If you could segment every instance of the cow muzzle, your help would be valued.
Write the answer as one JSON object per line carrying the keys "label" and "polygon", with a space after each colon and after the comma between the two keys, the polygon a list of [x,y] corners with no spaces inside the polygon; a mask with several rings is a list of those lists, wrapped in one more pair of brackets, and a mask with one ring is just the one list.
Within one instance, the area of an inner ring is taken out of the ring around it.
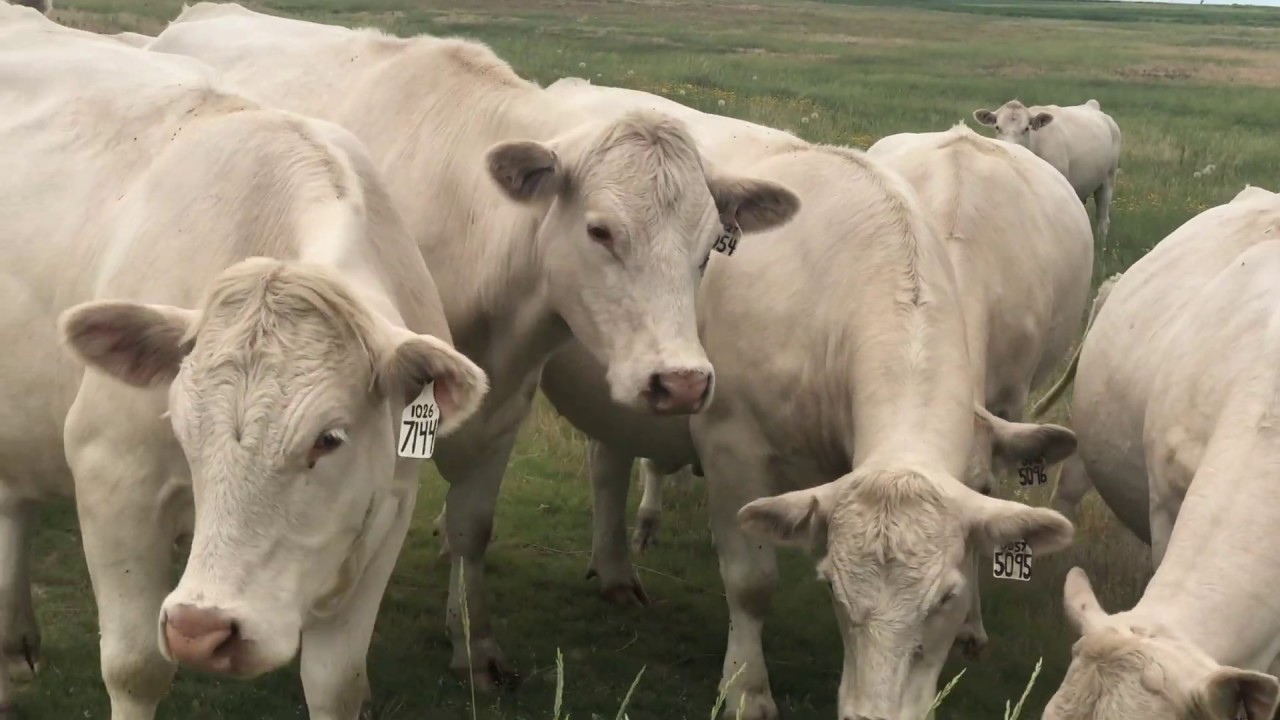
{"label": "cow muzzle", "polygon": [[[215,607],[199,607],[189,604],[178,604],[163,609],[160,620],[161,652],[172,661],[182,666],[204,672],[242,679],[252,678],[280,667],[292,659],[294,653],[263,653],[259,643],[246,636],[244,623],[223,609]],[[282,655],[278,659],[266,655]]]}
{"label": "cow muzzle", "polygon": [[694,414],[704,409],[710,397],[713,384],[712,373],[698,370],[678,370],[651,374],[647,388],[642,393],[650,408],[655,414],[666,415]]}

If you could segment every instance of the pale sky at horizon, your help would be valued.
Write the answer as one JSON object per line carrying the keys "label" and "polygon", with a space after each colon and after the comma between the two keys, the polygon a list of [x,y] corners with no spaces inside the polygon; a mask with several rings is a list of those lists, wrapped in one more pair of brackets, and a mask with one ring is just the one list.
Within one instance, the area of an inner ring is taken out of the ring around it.
{"label": "pale sky at horizon", "polygon": [[[1235,4],[1257,6],[1280,7],[1280,0],[1247,0],[1243,1],[1235,0],[1205,0],[1205,5],[1228,5]],[[1200,0],[1119,0],[1125,2],[1162,2],[1174,4],[1199,4]]]}

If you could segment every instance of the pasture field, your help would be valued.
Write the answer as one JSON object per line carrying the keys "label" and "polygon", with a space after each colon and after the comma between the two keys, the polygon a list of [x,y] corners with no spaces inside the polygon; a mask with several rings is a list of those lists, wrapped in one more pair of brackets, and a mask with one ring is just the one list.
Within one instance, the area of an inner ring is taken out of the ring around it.
{"label": "pasture field", "polygon": [[[261,9],[330,23],[377,26],[398,34],[462,35],[487,41],[524,76],[546,84],[567,75],[657,92],[694,107],[785,128],[811,140],[863,147],[893,132],[945,129],[980,107],[993,108],[1015,96],[1027,102],[1074,104],[1095,97],[1123,128],[1124,144],[1110,242],[1099,250],[1095,280],[1124,269],[1165,235],[1200,210],[1227,201],[1247,183],[1280,189],[1280,10],[1039,0],[916,0],[911,2],[762,0],[271,0]],[[443,626],[447,572],[430,529],[445,489],[434,471],[424,477],[418,517],[383,606],[369,661],[377,716],[383,720],[474,718],[549,719],[554,705],[557,649],[564,653],[564,708],[574,719],[614,718],[631,682],[644,670],[627,712],[632,720],[707,718],[715,700],[726,630],[726,613],[700,485],[686,481],[669,490],[661,545],[638,561],[653,607],[606,606],[585,577],[590,539],[590,500],[582,438],[540,403],[509,468],[489,557],[489,578],[500,641],[524,679],[519,689],[477,699],[447,672],[449,649]],[[1129,607],[1149,577],[1147,551],[1090,495],[1071,550],[1036,562],[1032,583],[984,582],[984,610],[991,643],[983,661],[971,664],[939,714],[951,718],[1002,718],[1006,698],[1016,700],[1039,657],[1045,666],[1022,717],[1037,717],[1066,668],[1072,636],[1060,610],[1062,578],[1073,563],[1085,566],[1108,609]],[[46,507],[33,561],[45,656],[42,676],[23,690],[20,700],[33,720],[107,719],[109,707],[98,675],[96,619],[73,509],[66,502]],[[781,557],[783,582],[766,631],[772,686],[785,719],[832,718],[842,649],[825,595],[807,558],[786,550]],[[182,672],[159,716],[186,720],[301,718],[307,716],[296,671],[286,670],[251,683],[224,682]],[[62,23],[97,31],[158,32],[181,8],[181,0],[67,0],[52,13]],[[1030,491],[1032,501],[1047,501],[1047,487]]]}

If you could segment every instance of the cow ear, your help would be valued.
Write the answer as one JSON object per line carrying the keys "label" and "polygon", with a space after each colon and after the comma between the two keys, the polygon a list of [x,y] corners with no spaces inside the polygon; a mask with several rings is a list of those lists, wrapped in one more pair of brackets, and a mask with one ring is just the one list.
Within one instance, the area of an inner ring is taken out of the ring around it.
{"label": "cow ear", "polygon": [[782,225],[791,220],[800,208],[800,200],[793,192],[784,186],[770,181],[743,177],[734,177],[715,175],[708,180],[708,186],[723,222],[734,220],[744,232],[762,232]]}
{"label": "cow ear", "polygon": [[1050,113],[1044,111],[1033,116],[1030,121],[1030,127],[1034,130],[1039,130],[1053,122],[1054,116]]}
{"label": "cow ear", "polygon": [[1064,608],[1068,619],[1079,635],[1083,635],[1100,625],[1107,615],[1098,601],[1085,571],[1078,567],[1073,567],[1067,574],[1064,584]]}
{"label": "cow ear", "polygon": [[795,491],[772,497],[758,499],[739,509],[738,521],[744,531],[764,538],[778,545],[809,549],[816,555],[822,555],[826,553],[828,520],[833,497],[832,488],[834,482],[817,488]]}
{"label": "cow ear", "polygon": [[1053,510],[985,496],[965,487],[963,496],[964,516],[970,531],[970,538],[984,547],[987,551],[1019,541],[1025,541],[1035,554],[1044,554],[1059,551],[1070,545],[1074,534],[1074,526],[1065,516]]}
{"label": "cow ear", "polygon": [[147,388],[169,383],[177,376],[183,359],[191,348],[190,329],[196,325],[198,312],[165,305],[151,305],[122,301],[95,301],[74,306],[59,317],[59,328],[64,344],[86,364],[134,387]]}
{"label": "cow ear", "polygon": [[1052,424],[1020,423],[1010,422],[984,411],[979,411],[977,415],[980,421],[988,424],[991,430],[993,454],[1015,463],[1043,459],[1046,466],[1051,466],[1068,458],[1077,450],[1077,440],[1074,432],[1067,428]]}
{"label": "cow ear", "polygon": [[486,157],[489,173],[500,189],[513,200],[526,203],[546,200],[558,193],[563,185],[563,170],[557,154],[549,146],[533,141],[510,141],[500,143],[490,148]]}
{"label": "cow ear", "polygon": [[414,334],[404,330],[398,343],[382,363],[378,378],[384,392],[393,397],[399,394],[406,404],[413,402],[422,392],[428,382],[434,382],[434,394],[441,413],[440,436],[447,436],[464,423],[479,407],[488,390],[487,376],[481,368],[449,344],[433,336]]}
{"label": "cow ear", "polygon": [[1214,671],[1195,694],[1195,705],[1204,710],[1199,715],[1208,718],[1239,718],[1238,711],[1243,709],[1246,720],[1271,720],[1275,715],[1280,688],[1277,678],[1268,674],[1229,667],[1221,667]]}
{"label": "cow ear", "polygon": [[987,109],[978,109],[973,112],[974,119],[981,124],[987,126],[995,126],[997,121],[995,113]]}

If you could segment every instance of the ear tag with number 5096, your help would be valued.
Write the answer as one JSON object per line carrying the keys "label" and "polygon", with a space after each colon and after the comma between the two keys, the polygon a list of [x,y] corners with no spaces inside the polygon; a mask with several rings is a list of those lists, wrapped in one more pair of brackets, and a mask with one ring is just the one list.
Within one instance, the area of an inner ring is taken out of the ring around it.
{"label": "ear tag with number 5096", "polygon": [[425,459],[430,458],[433,454],[436,436],[440,420],[440,409],[435,399],[434,388],[434,381],[427,383],[418,397],[403,410],[398,442],[398,454],[402,457]]}

